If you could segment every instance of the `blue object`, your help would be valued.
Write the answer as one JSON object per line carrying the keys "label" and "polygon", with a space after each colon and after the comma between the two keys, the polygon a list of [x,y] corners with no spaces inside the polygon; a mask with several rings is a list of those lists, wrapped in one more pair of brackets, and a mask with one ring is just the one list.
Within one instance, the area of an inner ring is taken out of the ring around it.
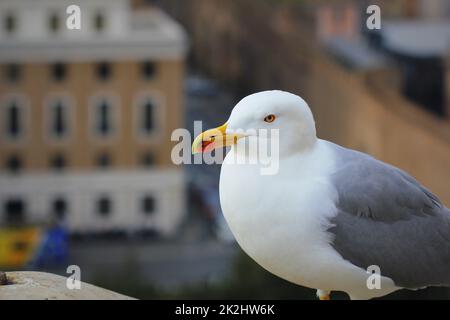
{"label": "blue object", "polygon": [[64,227],[60,226],[55,226],[48,229],[44,234],[42,242],[38,249],[34,260],[31,264],[33,268],[41,268],[44,266],[48,267],[55,266],[59,266],[67,264],[69,250],[68,245],[68,232]]}

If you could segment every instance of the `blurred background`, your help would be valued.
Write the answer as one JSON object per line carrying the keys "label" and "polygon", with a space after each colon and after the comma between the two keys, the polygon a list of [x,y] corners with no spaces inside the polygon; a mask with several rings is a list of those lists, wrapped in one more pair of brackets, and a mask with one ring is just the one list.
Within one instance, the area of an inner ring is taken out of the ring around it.
{"label": "blurred background", "polygon": [[[370,154],[407,171],[438,195],[446,205],[450,207],[450,0],[184,0],[145,1],[139,0],[0,0],[0,270],[38,270],[66,275],[67,265],[81,266],[81,280],[131,296],[149,299],[236,298],[315,299],[315,291],[290,284],[267,273],[244,254],[236,244],[221,214],[218,195],[219,166],[195,165],[175,166],[171,160],[171,132],[177,128],[188,128],[192,133],[194,120],[202,120],[204,128],[223,124],[235,104],[245,95],[265,89],[281,89],[297,93],[307,100],[315,116],[320,137]],[[401,291],[386,297],[394,299],[450,298],[450,291],[441,287],[417,291]],[[81,30],[68,30],[66,9],[71,3],[81,7]],[[368,30],[366,8],[372,4],[381,7],[381,30]],[[345,294],[335,293],[334,298],[346,298]]]}

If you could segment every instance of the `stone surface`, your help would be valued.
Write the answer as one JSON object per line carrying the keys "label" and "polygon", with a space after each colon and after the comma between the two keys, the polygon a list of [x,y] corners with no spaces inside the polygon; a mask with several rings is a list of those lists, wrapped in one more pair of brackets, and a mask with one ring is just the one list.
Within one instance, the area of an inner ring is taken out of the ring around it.
{"label": "stone surface", "polygon": [[133,298],[110,291],[96,286],[81,282],[81,288],[71,290],[67,288],[66,284],[67,278],[49,273],[37,272],[7,272],[6,274],[8,281],[8,285],[0,285],[0,300],[133,300]]}

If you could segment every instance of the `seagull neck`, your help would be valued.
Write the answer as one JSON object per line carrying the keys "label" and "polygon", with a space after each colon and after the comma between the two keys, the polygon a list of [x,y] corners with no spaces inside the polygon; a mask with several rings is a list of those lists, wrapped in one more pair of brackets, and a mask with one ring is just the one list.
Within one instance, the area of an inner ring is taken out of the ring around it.
{"label": "seagull neck", "polygon": [[312,138],[300,139],[299,142],[294,145],[290,145],[283,147],[285,148],[280,147],[280,157],[289,157],[295,155],[305,155],[310,153],[314,151],[317,146],[318,139],[315,137]]}

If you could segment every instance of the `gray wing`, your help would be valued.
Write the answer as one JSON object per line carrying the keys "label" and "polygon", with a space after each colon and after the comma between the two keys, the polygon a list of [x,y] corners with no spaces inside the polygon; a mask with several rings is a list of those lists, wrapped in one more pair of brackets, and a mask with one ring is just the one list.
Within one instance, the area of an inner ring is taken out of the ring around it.
{"label": "gray wing", "polygon": [[333,226],[329,230],[333,235],[333,247],[343,258],[364,269],[371,265],[379,266],[383,275],[392,279],[397,286],[408,288],[419,288],[429,286],[450,286],[450,210],[443,206],[439,199],[409,175],[402,171],[362,153],[350,150],[331,144],[335,152],[337,160],[337,169],[333,176],[333,182],[337,189],[339,197],[337,205],[338,213],[331,221]]}

